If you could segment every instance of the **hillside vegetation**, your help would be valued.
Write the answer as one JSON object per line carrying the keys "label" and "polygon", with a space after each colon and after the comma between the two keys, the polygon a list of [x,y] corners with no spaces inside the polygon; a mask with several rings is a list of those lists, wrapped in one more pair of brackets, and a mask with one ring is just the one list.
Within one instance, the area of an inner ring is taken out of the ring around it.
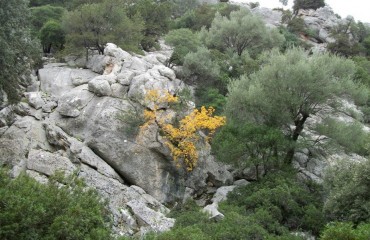
{"label": "hillside vegetation", "polygon": [[[246,179],[246,168],[254,174],[247,185],[238,187],[218,206],[225,218],[212,218],[202,211],[197,198],[167,206],[172,209],[168,216],[176,219],[175,227],[162,234],[150,232],[145,236],[117,237],[111,230],[111,216],[104,200],[95,192],[74,179],[54,177],[59,180],[43,185],[24,175],[12,181],[4,168],[0,172],[0,239],[161,239],[192,240],[273,239],[280,240],[307,239],[311,236],[323,240],[370,240],[370,133],[366,125],[370,123],[370,28],[352,19],[334,27],[329,35],[334,40],[325,44],[326,52],[313,51],[309,40],[318,39],[315,32],[307,27],[298,12],[303,9],[317,9],[325,5],[324,0],[294,1],[293,11],[280,9],[283,24],[277,27],[267,26],[264,20],[249,9],[223,2],[218,4],[201,4],[194,0],[81,0],[0,0],[0,77],[1,99],[6,99],[9,104],[19,103],[27,86],[30,69],[37,69],[40,65],[40,56],[36,52],[62,59],[70,54],[87,59],[93,54],[103,54],[107,43],[114,43],[128,52],[139,54],[160,50],[160,39],[173,48],[172,54],[166,62],[167,67],[174,69],[177,77],[190,86],[188,91],[173,95],[168,93],[166,103],[181,110],[181,99],[194,97],[196,109],[172,125],[158,117],[163,101],[159,103],[130,119],[123,117],[124,121],[136,121],[132,135],[144,130],[147,123],[156,121],[162,138],[167,139],[167,146],[175,163],[190,172],[197,168],[199,137],[205,138],[204,145],[210,144],[213,153],[219,162],[226,163],[232,168],[235,180]],[[319,180],[304,177],[297,164],[298,155],[306,149],[315,149],[306,155],[317,152],[325,152],[319,156],[328,156],[334,151],[341,159],[330,162]],[[338,114],[343,113],[351,118],[350,122],[337,118]],[[342,102],[350,102],[354,109],[345,109]]]}

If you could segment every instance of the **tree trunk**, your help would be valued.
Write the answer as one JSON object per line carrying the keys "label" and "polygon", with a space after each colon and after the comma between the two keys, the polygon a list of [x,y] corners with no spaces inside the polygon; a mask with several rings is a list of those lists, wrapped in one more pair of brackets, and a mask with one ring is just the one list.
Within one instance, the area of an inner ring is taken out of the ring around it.
{"label": "tree trunk", "polygon": [[[296,143],[300,135],[304,128],[304,124],[307,119],[310,116],[307,114],[302,114],[302,117],[296,119],[295,122],[295,128],[292,134],[291,139],[293,143]],[[295,147],[294,145],[288,149],[285,159],[285,163],[289,166],[292,162],[294,155],[295,151]]]}

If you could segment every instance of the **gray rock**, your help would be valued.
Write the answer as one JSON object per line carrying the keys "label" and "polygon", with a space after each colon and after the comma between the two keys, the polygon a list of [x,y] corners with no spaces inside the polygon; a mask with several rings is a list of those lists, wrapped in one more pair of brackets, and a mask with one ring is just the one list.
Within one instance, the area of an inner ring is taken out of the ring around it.
{"label": "gray rock", "polygon": [[3,126],[5,127],[1,127],[0,130],[0,137],[10,128],[7,126]]}
{"label": "gray rock", "polygon": [[57,102],[53,101],[49,101],[51,102],[47,102],[44,106],[43,104],[42,111],[46,113],[51,113],[53,110],[54,109],[58,106]]}
{"label": "gray rock", "polygon": [[64,157],[41,150],[35,150],[31,149],[27,160],[27,169],[32,170],[37,172],[48,176],[52,175],[56,173],[56,171],[62,171],[66,173],[68,175],[72,173],[76,168],[71,162],[68,158]]}
{"label": "gray rock", "polygon": [[118,83],[115,83],[111,85],[112,93],[112,97],[120,98],[123,99],[127,94],[128,90],[128,86],[124,86]]}
{"label": "gray rock", "polygon": [[88,83],[88,90],[94,93],[98,96],[108,96],[112,95],[112,91],[109,83],[107,80],[98,78],[95,78]]}
{"label": "gray rock", "polygon": [[122,70],[124,71],[120,71],[122,72],[118,74],[117,79],[117,80],[121,85],[128,86],[130,85],[132,80],[135,75],[135,73],[129,70]]}
{"label": "gray rock", "polygon": [[48,177],[37,172],[32,170],[26,170],[26,174],[34,179],[40,183],[45,184],[47,184],[49,181]]}
{"label": "gray rock", "polygon": [[162,65],[159,65],[155,67],[159,72],[161,75],[171,80],[175,80],[176,78],[175,72],[171,69]]}
{"label": "gray rock", "polygon": [[118,61],[127,61],[131,59],[133,57],[129,53],[123,50],[116,45],[112,43],[107,43],[107,44],[104,50],[104,55],[106,56],[113,57]]}
{"label": "gray rock", "polygon": [[9,126],[16,120],[16,117],[12,109],[13,108],[9,106],[0,110],[0,127]]}
{"label": "gray rock", "polygon": [[27,87],[26,91],[29,92],[38,92],[40,88],[40,82],[38,80],[37,76],[31,74],[31,81],[29,85]]}
{"label": "gray rock", "polygon": [[19,103],[15,105],[14,105],[13,109],[14,113],[15,113],[21,116],[26,116],[31,114],[32,110],[30,108],[29,104],[28,104],[24,102],[21,102]]}
{"label": "gray rock", "polygon": [[234,190],[236,186],[232,185],[230,186],[225,186],[218,188],[212,199],[212,202],[217,204],[228,199],[227,198],[228,193]]}
{"label": "gray rock", "polygon": [[149,63],[138,57],[134,56],[129,60],[125,61],[122,66],[124,68],[122,69],[127,69],[132,70],[139,73],[143,73],[147,71],[149,69],[153,67],[153,65]]}
{"label": "gray rock", "polygon": [[127,209],[121,209],[120,212],[122,214],[121,216],[125,223],[126,224],[131,228],[135,228],[134,229],[138,227],[138,225],[135,219],[134,218]]}
{"label": "gray rock", "polygon": [[127,205],[131,210],[142,226],[149,226],[152,231],[157,232],[162,232],[167,231],[174,226],[175,220],[170,218],[165,217],[164,215],[153,210],[146,206],[143,202],[136,200],[132,200],[127,203]]}
{"label": "gray rock", "polygon": [[86,67],[87,62],[86,60],[86,56],[76,56],[71,55],[64,57],[64,59],[68,66],[73,67],[77,67],[82,68]]}
{"label": "gray rock", "polygon": [[202,209],[203,212],[209,215],[209,219],[214,219],[215,221],[219,221],[223,219],[224,217],[224,215],[220,212],[218,210],[218,204],[214,203],[208,205]]}
{"label": "gray rock", "polygon": [[82,109],[93,99],[94,95],[94,94],[89,91],[88,90],[88,85],[82,85],[80,86],[75,88],[68,93],[65,94],[60,98],[59,103],[57,110],[62,116],[71,117],[76,117],[80,115]]}
{"label": "gray rock", "polygon": [[36,109],[40,109],[45,103],[45,102],[42,98],[41,92],[27,92],[23,94],[26,96],[26,97],[29,103],[29,105]]}
{"label": "gray rock", "polygon": [[236,181],[232,184],[238,187],[245,186],[251,183],[249,182],[248,181],[244,179],[241,179]]}
{"label": "gray rock", "polygon": [[271,9],[263,7],[252,8],[251,11],[252,13],[257,15],[261,17],[264,22],[265,22],[267,26],[274,27],[278,27],[281,25],[282,17],[282,12],[280,11],[275,11]]}
{"label": "gray rock", "polygon": [[41,84],[41,90],[46,93],[50,94],[50,95],[55,97],[58,98],[64,93],[69,91],[75,87],[72,82],[71,73],[72,75],[72,69],[65,67],[51,67],[51,66],[47,68],[43,68],[39,70],[39,77]]}
{"label": "gray rock", "polygon": [[106,56],[102,55],[93,55],[88,61],[86,66],[94,72],[99,74],[103,74],[106,66],[111,62],[111,57]]}
{"label": "gray rock", "polygon": [[71,74],[72,82],[73,85],[75,86],[79,86],[87,83],[95,77],[99,75],[87,69],[74,69]]}

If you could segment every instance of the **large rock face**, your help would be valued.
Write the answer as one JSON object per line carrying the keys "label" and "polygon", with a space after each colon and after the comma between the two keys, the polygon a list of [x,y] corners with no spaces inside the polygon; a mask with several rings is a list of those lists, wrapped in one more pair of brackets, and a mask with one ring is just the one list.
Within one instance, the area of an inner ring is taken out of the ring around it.
{"label": "large rock face", "polygon": [[[215,162],[210,153],[210,147],[206,144],[199,153],[198,169],[189,174],[175,167],[157,124],[151,124],[134,138],[124,130],[133,126],[118,119],[118,114],[142,113],[144,109],[154,109],[154,102],[146,100],[145,95],[152,90],[157,90],[160,96],[167,94],[176,94],[184,88],[185,84],[177,78],[173,70],[168,68],[163,64],[170,55],[169,49],[143,56],[132,55],[112,44],[108,44],[104,55],[92,57],[87,65],[91,69],[79,69],[71,68],[65,64],[51,63],[39,71],[39,82],[34,83],[41,85],[41,92],[36,91],[25,93],[25,99],[20,104],[2,109],[0,113],[0,164],[11,166],[13,177],[25,172],[41,182],[47,182],[49,176],[62,169],[66,174],[76,173],[90,186],[96,188],[108,201],[113,214],[115,232],[128,235],[150,231],[164,231],[173,226],[174,220],[164,216],[169,210],[161,203],[181,201],[186,191],[200,197],[210,187],[219,187],[232,182],[232,175],[225,166]],[[174,111],[166,101],[158,104],[164,116],[171,116],[171,119],[179,118],[192,110],[193,103],[184,104],[182,111]]]}

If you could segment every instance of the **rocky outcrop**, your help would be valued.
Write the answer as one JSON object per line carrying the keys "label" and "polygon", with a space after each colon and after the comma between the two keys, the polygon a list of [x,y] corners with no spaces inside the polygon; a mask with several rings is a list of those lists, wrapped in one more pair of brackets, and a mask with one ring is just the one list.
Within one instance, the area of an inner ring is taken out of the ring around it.
{"label": "rocky outcrop", "polygon": [[262,7],[252,8],[251,11],[252,13],[257,15],[261,17],[268,27],[277,27],[281,26],[282,22],[282,15],[283,15],[281,11],[273,10],[268,8]]}
{"label": "rocky outcrop", "polygon": [[[210,154],[210,147],[206,144],[199,153],[199,162],[196,170],[190,173],[176,167],[173,161],[156,124],[152,124],[134,138],[124,130],[132,125],[118,119],[118,114],[142,113],[144,109],[153,109],[155,104],[144,97],[151,90],[157,90],[161,97],[168,93],[176,94],[184,88],[185,84],[177,78],[173,70],[163,65],[170,54],[169,48],[156,53],[150,53],[145,56],[132,55],[112,44],[108,44],[104,55],[91,57],[87,65],[91,69],[82,69],[70,68],[67,64],[49,63],[39,71],[39,80],[32,83],[40,86],[40,93],[37,88],[25,93],[22,102],[14,106],[8,106],[0,111],[0,164],[11,166],[13,177],[25,172],[41,182],[47,182],[49,176],[60,170],[67,174],[75,174],[85,180],[88,186],[96,188],[108,202],[113,215],[115,233],[127,235],[141,234],[150,231],[165,231],[174,225],[174,220],[165,217],[169,210],[162,203],[181,201],[187,188],[187,193],[192,193],[190,197],[198,197],[207,192],[209,188],[215,188],[232,183],[233,176],[227,167],[215,161]],[[191,111],[194,105],[190,102],[183,105],[182,111],[174,111],[167,102],[161,102],[159,107],[163,116],[171,116],[167,121],[178,118]]]}
{"label": "rocky outcrop", "polygon": [[331,43],[336,41],[331,36],[331,32],[335,27],[339,25],[348,23],[349,19],[340,19],[333,11],[329,6],[325,6],[316,10],[311,9],[307,10],[300,9],[297,16],[303,19],[307,29],[311,30],[319,41],[325,43]]}

